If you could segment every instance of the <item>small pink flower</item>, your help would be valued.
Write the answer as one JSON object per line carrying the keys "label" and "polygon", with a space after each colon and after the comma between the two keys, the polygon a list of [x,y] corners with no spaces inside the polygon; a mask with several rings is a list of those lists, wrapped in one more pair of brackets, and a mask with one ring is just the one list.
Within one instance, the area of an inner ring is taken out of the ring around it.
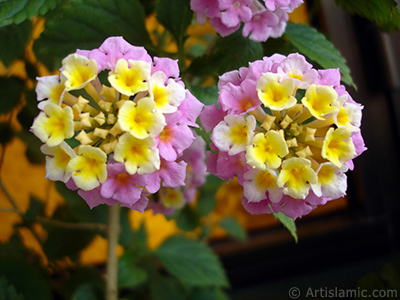
{"label": "small pink flower", "polygon": [[251,18],[252,12],[249,6],[252,2],[252,0],[220,0],[221,18],[222,23],[229,27],[233,27],[237,26],[241,22],[248,22]]}
{"label": "small pink flower", "polygon": [[182,102],[178,108],[178,112],[180,112],[181,116],[178,122],[179,123],[189,125],[187,126],[199,127],[199,126],[196,122],[196,121],[202,110],[204,106],[204,104],[202,103],[196,98],[187,90],[186,93],[186,97]]}
{"label": "small pink flower", "polygon": [[77,50],[76,53],[87,57],[90,59],[92,58],[96,60],[98,66],[99,72],[106,69],[113,70],[117,62],[120,58],[137,60],[142,60],[147,62],[151,62],[152,60],[145,49],[141,47],[134,46],[125,41],[122,37],[109,37],[99,48],[90,51],[86,50]]}
{"label": "small pink flower", "polygon": [[148,175],[149,181],[147,185],[146,184],[146,189],[151,193],[157,192],[160,188],[160,186],[169,187],[173,188],[185,185],[184,180],[185,180],[187,163],[183,161],[177,162],[170,162],[165,160],[161,160],[161,165],[159,170],[153,173]]}
{"label": "small pink flower", "polygon": [[224,24],[220,17],[214,17],[210,19],[210,23],[219,34],[223,37],[225,37],[231,34],[236,31],[240,28],[240,24],[239,22],[236,26],[230,27]]}
{"label": "small pink flower", "polygon": [[210,132],[219,122],[223,120],[223,119],[226,114],[227,113],[220,109],[214,104],[208,106],[206,106],[200,115],[200,120],[202,125],[206,132]]}
{"label": "small pink flower", "polygon": [[181,114],[173,114],[171,115],[166,115],[167,124],[157,138],[157,145],[161,157],[168,161],[175,161],[178,157],[182,155],[183,151],[189,147],[192,143],[194,139],[193,132],[187,125],[178,123],[179,118]]}
{"label": "small pink flower", "polygon": [[268,10],[264,10],[253,14],[252,18],[249,22],[245,23],[243,30],[243,36],[245,37],[249,36],[250,39],[258,42],[262,42],[267,40],[271,36],[272,28],[279,24],[279,19],[275,14]]}
{"label": "small pink flower", "polygon": [[146,175],[141,175],[137,174],[131,175],[127,172],[123,163],[109,163],[107,167],[108,177],[106,181],[101,185],[101,195],[106,198],[111,198],[120,202],[128,205],[132,205],[140,199],[143,191],[143,186],[146,186],[148,182]]}
{"label": "small pink flower", "polygon": [[248,112],[253,110],[262,103],[257,96],[256,86],[256,82],[251,80],[245,80],[239,86],[235,86],[229,83],[224,86],[220,91],[219,102],[223,111],[226,111],[231,114],[239,114]]}

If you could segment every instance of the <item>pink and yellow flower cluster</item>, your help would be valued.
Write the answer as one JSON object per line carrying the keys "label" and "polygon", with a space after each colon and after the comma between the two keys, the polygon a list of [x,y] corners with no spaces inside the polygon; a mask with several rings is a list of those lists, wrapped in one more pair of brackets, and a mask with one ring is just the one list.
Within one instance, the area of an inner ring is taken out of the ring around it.
{"label": "pink and yellow flower cluster", "polygon": [[[197,156],[194,166],[190,154],[196,151],[204,151],[206,145],[200,140],[194,143],[196,136],[191,127],[198,127],[195,122],[203,106],[186,88],[180,79],[177,61],[167,58],[151,57],[144,48],[133,46],[120,37],[109,37],[97,50],[79,50],[63,59],[59,75],[39,77],[36,90],[41,111],[32,126],[32,132],[45,144],[40,148],[46,156],[46,170],[48,179],[64,181],[71,189],[79,189],[78,193],[86,200],[90,207],[105,203],[111,205],[118,202],[122,205],[142,212],[148,205],[149,199],[161,207],[171,210],[180,207],[186,202],[193,199],[195,189],[204,182],[205,170],[204,156]],[[193,171],[197,176],[186,176]]]}
{"label": "pink and yellow flower cluster", "polygon": [[353,159],[359,155],[366,149],[360,131],[362,106],[354,101],[340,81],[339,69],[316,70],[299,54],[291,54],[287,56],[276,54],[251,63],[246,67],[226,73],[220,77],[218,85],[219,89],[218,105],[207,106],[199,116],[204,128],[211,133],[211,150],[208,154],[208,170],[220,178],[228,180],[236,176],[244,189],[244,207],[252,214],[270,213],[279,211],[294,219],[308,213],[317,206],[345,195],[347,187],[346,171],[354,168]]}
{"label": "pink and yellow flower cluster", "polygon": [[210,23],[221,36],[227,36],[238,30],[243,22],[242,35],[251,39],[257,42],[264,42],[270,37],[274,38],[279,37],[284,33],[288,19],[288,13],[290,13],[301,4],[304,0],[265,0],[261,1],[257,0],[191,0],[191,9],[196,13],[198,24],[204,24],[208,18]]}

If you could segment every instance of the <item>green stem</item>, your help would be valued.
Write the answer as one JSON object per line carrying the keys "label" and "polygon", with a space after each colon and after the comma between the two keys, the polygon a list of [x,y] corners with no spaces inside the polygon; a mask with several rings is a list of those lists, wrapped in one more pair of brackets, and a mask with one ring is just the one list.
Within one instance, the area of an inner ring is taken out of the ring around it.
{"label": "green stem", "polygon": [[107,233],[108,245],[108,252],[106,270],[107,275],[106,280],[106,300],[117,300],[118,298],[117,273],[118,275],[118,260],[116,252],[120,233],[120,207],[118,203],[114,205],[109,207],[108,218],[108,229]]}

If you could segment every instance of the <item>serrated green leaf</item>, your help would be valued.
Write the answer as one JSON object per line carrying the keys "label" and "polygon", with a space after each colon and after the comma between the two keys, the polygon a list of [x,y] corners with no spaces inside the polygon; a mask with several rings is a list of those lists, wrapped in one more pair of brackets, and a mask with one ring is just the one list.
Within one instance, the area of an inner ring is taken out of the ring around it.
{"label": "serrated green leaf", "polygon": [[348,12],[352,14],[356,14],[362,17],[372,21],[376,22],[378,26],[382,28],[383,30],[392,31],[396,29],[400,29],[400,12],[398,8],[395,0],[335,0],[336,4]]}
{"label": "serrated green leaf", "polygon": [[0,300],[22,300],[24,299],[22,295],[18,293],[14,286],[9,284],[8,283],[5,277],[0,277]]}
{"label": "serrated green leaf", "polygon": [[273,212],[272,207],[271,210],[275,218],[276,218],[283,224],[285,228],[287,228],[293,237],[296,243],[298,242],[297,230],[296,227],[295,223],[293,219],[283,214],[282,212],[278,212],[278,213]]}
{"label": "serrated green leaf", "polygon": [[1,43],[0,52],[0,59],[4,64],[7,68],[15,59],[22,58],[27,44],[31,36],[31,31],[32,27],[31,22],[27,21],[17,25],[13,24],[0,28],[0,45]]}
{"label": "serrated green leaf", "polygon": [[296,48],[304,55],[318,64],[323,68],[340,68],[341,78],[343,82],[349,85],[355,86],[345,59],[330,41],[321,33],[307,25],[288,23],[286,28],[285,35]]}
{"label": "serrated green leaf", "polygon": [[175,236],[168,239],[155,251],[155,255],[160,259],[168,272],[179,279],[182,282],[190,286],[215,286],[224,287],[228,286],[228,282],[220,262],[215,254],[204,243],[178,236]]}
{"label": "serrated green leaf", "polygon": [[172,34],[178,43],[183,43],[186,37],[186,31],[192,20],[193,12],[190,8],[190,0],[161,0],[157,2],[156,8],[157,18],[162,25]]}
{"label": "serrated green leaf", "polygon": [[236,239],[240,241],[245,241],[247,238],[247,233],[246,231],[236,219],[232,217],[225,217],[227,218],[222,219],[220,223],[219,224],[229,235]]}
{"label": "serrated green leaf", "polygon": [[146,281],[148,277],[147,272],[139,267],[135,265],[135,253],[130,251],[124,253],[122,257],[118,261],[118,286],[121,288],[132,288]]}
{"label": "serrated green leaf", "polygon": [[137,46],[145,46],[151,44],[150,38],[146,30],[144,18],[145,18],[144,9],[138,0],[117,0],[113,1],[105,0],[72,0],[62,2],[57,8],[46,16],[46,22],[45,29],[38,40],[34,43],[34,51],[40,61],[46,64],[49,69],[58,69],[61,65],[61,60],[67,55],[76,51],[76,49],[91,49],[98,48],[107,37],[114,36],[121,36],[130,43]]}
{"label": "serrated green leaf", "polygon": [[0,2],[0,27],[5,26],[11,24],[18,24],[26,20],[32,19],[34,17],[38,15],[42,15],[46,14],[49,10],[54,9],[59,2],[60,4],[60,0],[4,0]]}
{"label": "serrated green leaf", "polygon": [[6,114],[16,107],[20,102],[22,94],[24,90],[24,82],[17,77],[0,77],[0,88],[1,92],[0,97],[0,114]]}
{"label": "serrated green leaf", "polygon": [[246,38],[244,38],[238,31],[230,36],[218,39],[215,46],[215,50],[213,53],[194,59],[187,72],[199,76],[218,76],[228,71],[239,69],[241,67],[248,66],[248,63],[263,58],[263,49],[261,44]]}

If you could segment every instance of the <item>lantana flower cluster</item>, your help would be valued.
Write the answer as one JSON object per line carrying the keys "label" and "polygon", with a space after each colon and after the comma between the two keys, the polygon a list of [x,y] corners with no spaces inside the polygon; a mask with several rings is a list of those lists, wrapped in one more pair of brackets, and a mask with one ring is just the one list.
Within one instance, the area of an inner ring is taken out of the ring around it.
{"label": "lantana flower cluster", "polygon": [[224,37],[229,35],[238,30],[243,23],[242,35],[251,39],[257,42],[264,42],[270,37],[274,38],[279,37],[284,33],[288,19],[288,13],[290,13],[301,4],[304,0],[265,0],[261,1],[257,0],[191,0],[191,8],[196,14],[198,23],[202,25],[209,19],[210,23],[219,34]]}
{"label": "lantana flower cluster", "polygon": [[243,204],[246,210],[254,214],[281,212],[290,217],[295,219],[308,213],[317,206],[345,195],[347,187],[346,171],[354,168],[353,159],[359,155],[366,149],[360,131],[362,112],[362,106],[354,101],[340,81],[340,73],[338,69],[317,70],[311,66],[302,55],[295,53],[288,56],[277,54],[251,63],[246,67],[226,73],[220,77],[218,85],[219,89],[218,105],[207,106],[200,115],[200,119],[206,131],[211,132],[211,150],[208,154],[207,166],[210,172],[223,179],[228,180],[236,176],[243,187]]}
{"label": "lantana flower cluster", "polygon": [[85,199],[91,208],[100,204],[112,205],[118,202],[123,206],[142,211],[147,207],[157,207],[157,211],[171,211],[182,206],[186,202],[193,200],[196,188],[205,181],[205,155],[196,155],[193,159],[193,153],[205,151],[205,143],[199,139],[194,143],[196,136],[191,127],[199,127],[195,122],[204,106],[186,88],[180,79],[177,61],[167,58],[151,57],[143,47],[132,46],[121,37],[109,37],[97,50],[79,50],[63,59],[59,75],[39,77],[36,90],[39,103],[38,107],[42,110],[32,125],[32,132],[45,144],[40,148],[46,156],[46,175],[49,179],[63,181],[72,189],[78,189],[79,195]]}

